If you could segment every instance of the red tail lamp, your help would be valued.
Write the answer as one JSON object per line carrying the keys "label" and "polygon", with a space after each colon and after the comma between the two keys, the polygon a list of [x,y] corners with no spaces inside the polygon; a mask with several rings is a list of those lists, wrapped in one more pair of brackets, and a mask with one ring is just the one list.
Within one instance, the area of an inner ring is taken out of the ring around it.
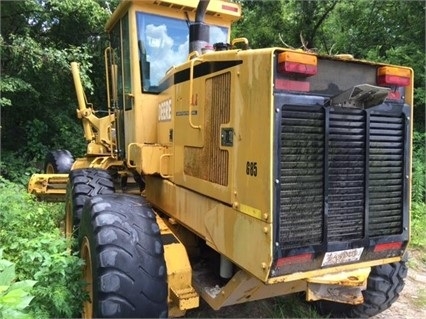
{"label": "red tail lamp", "polygon": [[409,69],[394,67],[389,66],[386,66],[378,68],[377,73],[377,84],[380,86],[392,86],[403,87],[411,85],[411,70]]}
{"label": "red tail lamp", "polygon": [[299,52],[290,52],[286,51],[278,54],[278,71],[282,73],[297,74],[307,76],[311,76],[317,74],[317,57],[311,54]]}

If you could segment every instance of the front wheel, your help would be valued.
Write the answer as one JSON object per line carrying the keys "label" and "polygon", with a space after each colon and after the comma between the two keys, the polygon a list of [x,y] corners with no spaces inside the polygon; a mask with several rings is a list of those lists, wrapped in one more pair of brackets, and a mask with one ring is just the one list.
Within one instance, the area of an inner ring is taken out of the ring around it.
{"label": "front wheel", "polygon": [[405,262],[402,261],[397,263],[387,264],[373,267],[367,281],[367,289],[363,291],[364,299],[364,303],[359,305],[352,305],[339,303],[328,301],[319,301],[315,303],[318,310],[321,314],[326,315],[330,314],[334,317],[361,318],[366,318],[377,315],[390,307],[397,299],[404,286],[404,279],[407,275],[408,269]]}
{"label": "front wheel", "polygon": [[44,172],[47,174],[64,174],[69,173],[71,169],[74,162],[74,158],[71,153],[67,150],[55,150],[49,152],[46,156],[44,164]]}
{"label": "front wheel", "polygon": [[83,211],[79,234],[80,254],[85,262],[83,276],[87,283],[87,290],[90,300],[85,302],[83,306],[83,318],[99,317],[118,318],[150,318],[167,317],[168,313],[167,297],[168,293],[166,264],[164,258],[164,251],[159,228],[156,222],[156,218],[151,208],[140,196],[117,194],[99,195],[86,201]]}
{"label": "front wheel", "polygon": [[67,237],[71,237],[79,227],[84,203],[87,199],[100,194],[111,194],[115,192],[114,182],[112,177],[106,170],[93,168],[85,168],[71,171],[69,175],[65,209],[65,232]]}

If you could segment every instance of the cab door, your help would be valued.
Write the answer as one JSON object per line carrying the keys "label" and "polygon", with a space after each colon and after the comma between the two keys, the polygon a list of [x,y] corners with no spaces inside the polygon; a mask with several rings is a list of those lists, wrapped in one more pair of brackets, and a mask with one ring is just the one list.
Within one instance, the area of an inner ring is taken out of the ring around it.
{"label": "cab door", "polygon": [[110,88],[109,88],[112,93],[110,97],[110,104],[116,117],[116,123],[115,121],[117,140],[117,145],[116,154],[119,159],[124,159],[126,156],[126,146],[125,142],[126,128],[125,112],[131,110],[133,107],[133,99],[131,83],[130,60],[129,31],[129,23],[128,14],[125,14],[119,21],[112,30],[110,34],[111,48],[110,54],[107,54],[107,63],[109,64]]}

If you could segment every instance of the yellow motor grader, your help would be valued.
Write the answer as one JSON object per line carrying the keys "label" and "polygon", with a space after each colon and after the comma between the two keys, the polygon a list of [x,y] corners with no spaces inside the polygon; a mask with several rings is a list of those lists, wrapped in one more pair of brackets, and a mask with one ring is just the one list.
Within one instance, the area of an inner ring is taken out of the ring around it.
{"label": "yellow motor grader", "polygon": [[82,310],[83,317],[177,317],[198,306],[200,296],[214,309],[265,298],[301,292],[323,312],[338,316],[359,317],[372,316],[390,307],[402,290],[407,270],[404,255],[409,239],[413,86],[413,72],[410,68],[358,60],[348,55],[326,56],[285,48],[250,49],[246,38],[230,39],[231,24],[241,16],[239,4],[225,1],[166,0],[122,1],[106,25],[111,45],[105,50],[107,115],[99,117],[85,98],[77,63],[71,63],[78,101],[78,117],[82,119],[87,147],[87,156],[75,160],[65,151],[52,152],[46,174],[34,175],[29,185],[30,191],[41,197],[66,198],[65,226],[67,235],[78,238],[80,256],[86,261],[83,271],[89,297]]}

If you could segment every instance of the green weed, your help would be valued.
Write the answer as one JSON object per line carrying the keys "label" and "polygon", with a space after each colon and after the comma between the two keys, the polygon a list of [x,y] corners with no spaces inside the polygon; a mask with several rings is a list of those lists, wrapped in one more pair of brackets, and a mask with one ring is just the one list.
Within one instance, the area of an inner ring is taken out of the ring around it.
{"label": "green weed", "polygon": [[294,294],[287,296],[274,298],[273,308],[273,312],[272,317],[275,318],[325,318],[317,313],[315,309],[301,298],[299,294]]}
{"label": "green weed", "polygon": [[411,218],[411,232],[412,230],[411,239],[411,246],[422,249],[426,249],[426,240],[425,236],[426,232],[426,203],[416,203],[412,203]]}
{"label": "green weed", "polygon": [[12,318],[31,319],[34,317],[28,313],[27,310],[30,303],[34,297],[30,294],[36,281],[28,280],[20,281],[16,282],[15,264],[7,260],[2,258],[3,250],[0,248],[0,318]]}
{"label": "green weed", "polygon": [[32,291],[34,298],[28,308],[29,312],[36,318],[69,317],[74,317],[78,316],[82,301],[87,297],[83,288],[84,283],[80,277],[82,260],[75,255],[69,254],[68,248],[70,244],[64,237],[58,226],[63,217],[63,204],[38,202],[31,195],[27,194],[26,189],[0,177],[0,245],[4,250],[5,257],[16,264],[16,275],[19,280],[36,280],[37,282]]}

